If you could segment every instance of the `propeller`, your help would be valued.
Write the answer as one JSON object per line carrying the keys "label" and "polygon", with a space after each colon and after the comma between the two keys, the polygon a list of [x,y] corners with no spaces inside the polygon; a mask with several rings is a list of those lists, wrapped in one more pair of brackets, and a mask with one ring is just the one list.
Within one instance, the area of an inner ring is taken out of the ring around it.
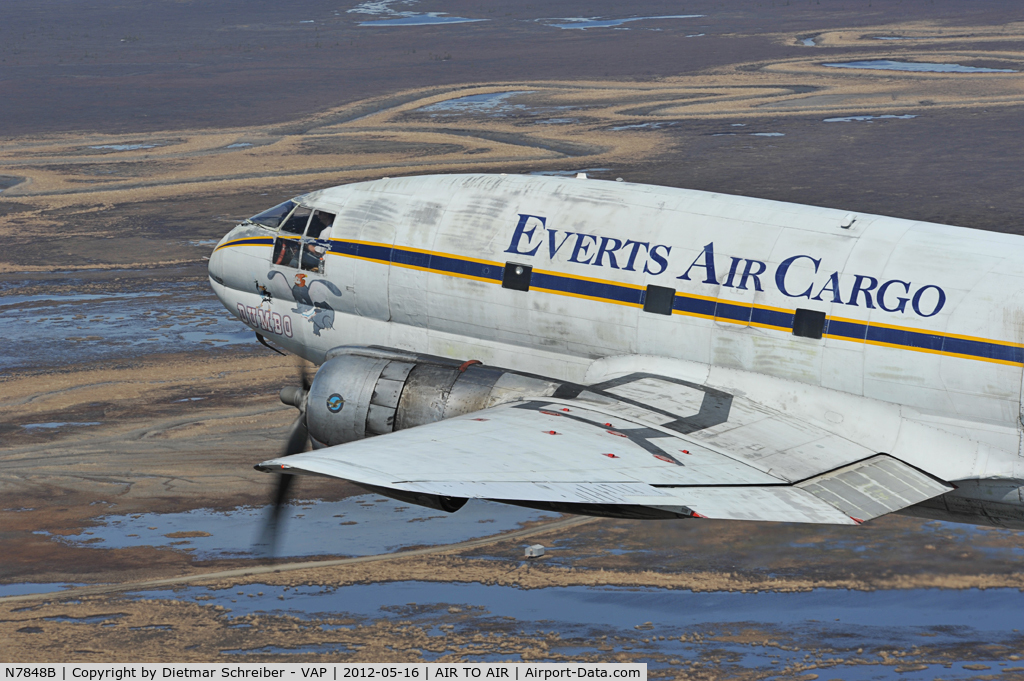
{"label": "propeller", "polygon": [[[305,452],[309,436],[306,420],[305,400],[311,386],[300,363],[298,367],[302,387],[288,386],[282,388],[279,394],[282,403],[297,407],[300,413],[291,426],[285,446],[279,457],[286,457]],[[265,548],[267,555],[273,556],[282,519],[282,511],[288,500],[295,475],[279,472],[270,513],[263,528],[260,544]]]}

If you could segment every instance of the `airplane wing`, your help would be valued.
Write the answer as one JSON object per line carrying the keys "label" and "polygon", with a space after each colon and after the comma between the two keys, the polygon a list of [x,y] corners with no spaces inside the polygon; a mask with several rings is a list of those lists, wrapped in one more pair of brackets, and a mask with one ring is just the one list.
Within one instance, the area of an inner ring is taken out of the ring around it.
{"label": "airplane wing", "polygon": [[410,494],[556,505],[566,508],[616,507],[628,516],[630,509],[649,508],[684,517],[841,524],[856,524],[948,492],[954,486],[886,454],[875,452],[826,430],[738,396],[658,376],[635,374],[598,389],[584,389],[570,398],[545,397],[525,399],[427,425],[265,462],[258,469],[330,476]]}

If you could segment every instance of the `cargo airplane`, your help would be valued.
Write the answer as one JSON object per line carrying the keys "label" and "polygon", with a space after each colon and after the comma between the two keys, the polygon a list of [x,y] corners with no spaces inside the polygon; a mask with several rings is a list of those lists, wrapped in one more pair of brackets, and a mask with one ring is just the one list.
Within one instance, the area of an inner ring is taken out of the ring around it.
{"label": "cargo airplane", "polygon": [[310,386],[283,388],[280,398],[300,410],[283,455],[255,467],[279,474],[278,511],[294,475],[334,476],[395,499],[453,512],[471,497],[569,513],[631,518],[705,518],[855,525],[891,513],[1024,529],[1021,393],[1024,364],[1024,237],[724,194],[592,179],[502,175],[443,175],[380,179],[306,193],[244,221],[222,238],[209,260],[209,280],[219,299],[261,339],[320,366]]}

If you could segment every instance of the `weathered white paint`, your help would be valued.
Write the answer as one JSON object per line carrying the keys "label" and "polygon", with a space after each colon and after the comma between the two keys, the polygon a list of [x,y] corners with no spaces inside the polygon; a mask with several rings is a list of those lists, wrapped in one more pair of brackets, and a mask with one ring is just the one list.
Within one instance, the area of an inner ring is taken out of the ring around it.
{"label": "weathered white paint", "polygon": [[[637,372],[672,377],[735,394],[736,421],[702,432],[697,440],[790,481],[874,452],[887,452],[944,480],[1023,478],[1020,429],[1022,364],[1016,347],[1024,343],[1024,237],[862,214],[849,225],[846,211],[679,189],[590,180],[524,176],[452,175],[386,179],[311,192],[299,199],[303,205],[338,212],[323,276],[343,292],[328,301],[336,314],[326,329],[306,320],[281,277],[269,278],[272,230],[243,223],[224,238],[209,262],[214,289],[229,310],[260,330],[237,306],[291,317],[293,335],[259,331],[289,350],[320,363],[329,349],[342,345],[374,345],[483,362],[560,379],[591,384]],[[824,312],[832,323],[869,324],[887,336],[871,343],[830,333],[824,339],[801,338],[763,316],[737,320],[728,313],[659,315],[592,293],[605,283],[627,293],[655,284],[726,310],[727,303],[787,314],[798,308]],[[986,350],[929,352],[904,339],[915,333],[973,340]],[[534,280],[529,293],[500,287],[501,268],[509,262],[533,266]],[[412,261],[418,254],[472,265],[474,274]],[[543,276],[568,277],[588,288],[576,292],[543,286]],[[651,423],[641,407],[622,407],[624,416]],[[858,275],[874,301],[851,293]],[[839,303],[825,286],[834,271],[840,289]],[[715,284],[707,269],[710,243],[714,246]],[[775,278],[786,259],[792,263],[781,284]],[[685,392],[664,398],[688,406]],[[365,258],[353,243],[378,249]],[[378,255],[392,247],[406,259]],[[749,445],[761,442],[769,449],[756,455]],[[940,288],[946,300],[933,316]],[[883,307],[878,288],[890,284]],[[606,243],[600,266],[594,254]],[[628,243],[648,244],[631,252]],[[911,298],[920,291],[917,312]]]}

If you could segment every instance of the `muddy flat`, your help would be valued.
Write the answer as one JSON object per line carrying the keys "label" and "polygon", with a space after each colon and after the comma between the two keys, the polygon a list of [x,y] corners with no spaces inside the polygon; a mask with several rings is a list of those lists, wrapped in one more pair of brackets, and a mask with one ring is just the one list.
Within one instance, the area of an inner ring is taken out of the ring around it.
{"label": "muddy flat", "polygon": [[[451,516],[378,497],[341,481],[302,479],[273,558],[260,537],[274,480],[251,466],[280,452],[295,414],[276,394],[317,369],[266,350],[221,306],[208,287],[204,258],[233,223],[294,195],[324,186],[404,174],[474,172],[576,174],[753,196],[1022,234],[1024,155],[1024,9],[1011,2],[829,3],[660,2],[490,6],[473,3],[218,3],[215,8],[177,2],[135,7],[102,2],[68,12],[61,3],[13,1],[0,27],[0,259],[0,641],[0,661],[370,661],[613,660],[649,662],[651,676],[670,678],[1023,678],[1024,533],[890,516],[850,529],[761,523],[578,520],[480,501]],[[544,558],[525,561],[522,548],[536,542],[547,547]]]}

